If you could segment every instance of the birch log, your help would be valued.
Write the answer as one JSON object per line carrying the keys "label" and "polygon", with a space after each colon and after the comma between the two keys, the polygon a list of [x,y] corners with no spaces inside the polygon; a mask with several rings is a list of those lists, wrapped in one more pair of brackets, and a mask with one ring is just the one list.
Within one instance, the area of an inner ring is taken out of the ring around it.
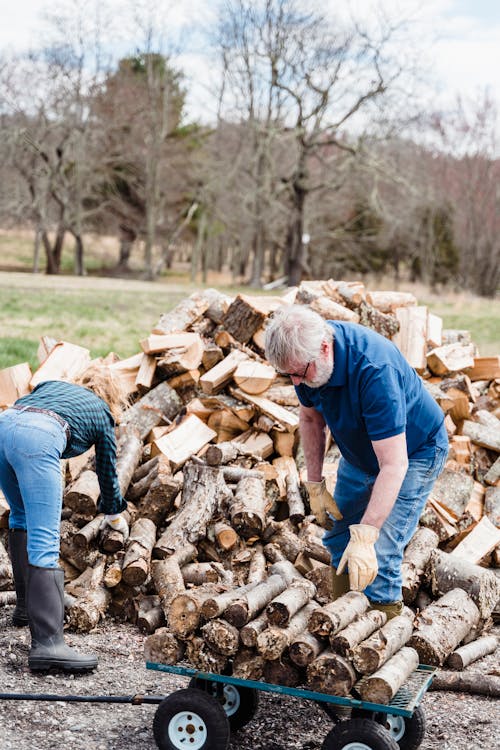
{"label": "birch log", "polygon": [[319,605],[315,602],[309,602],[292,617],[286,627],[269,627],[257,636],[257,651],[267,660],[272,660],[280,658],[283,653],[296,637],[300,633],[306,630],[308,621],[311,615]]}
{"label": "birch log", "polygon": [[379,610],[372,610],[360,616],[346,627],[342,630],[330,636],[330,644],[331,650],[344,656],[348,656],[353,649],[377,630],[384,626],[387,621],[387,615]]}
{"label": "birch log", "polygon": [[389,703],[406,680],[418,666],[418,652],[412,647],[403,647],[394,655],[376,672],[360,681],[355,687],[362,700],[385,705]]}
{"label": "birch log", "polygon": [[369,606],[369,600],[362,592],[348,592],[333,602],[315,611],[311,618],[308,628],[310,632],[319,637],[328,637],[343,629],[357,617],[365,612]]}
{"label": "birch log", "polygon": [[271,626],[286,627],[296,613],[304,607],[313,597],[316,591],[314,584],[304,579],[292,582],[288,588],[272,600],[266,608],[266,615]]}
{"label": "birch log", "polygon": [[402,581],[403,599],[406,604],[413,602],[416,596],[422,580],[422,577],[431,557],[432,550],[437,547],[439,541],[439,537],[432,529],[422,526],[420,526],[410,541],[405,551],[402,564]]}
{"label": "birch log", "polygon": [[264,581],[256,585],[251,589],[246,591],[243,597],[230,603],[225,611],[224,615],[228,622],[239,628],[244,626],[269,604],[272,600],[286,589],[287,585],[286,581],[279,575],[271,575]]}
{"label": "birch log", "polygon": [[297,636],[289,646],[289,654],[292,661],[299,667],[305,667],[317,658],[325,649],[324,642],[305,630]]}
{"label": "birch log", "polygon": [[173,420],[183,407],[183,402],[174,389],[173,389],[164,381],[147,393],[125,412],[120,425],[122,427],[135,426],[138,430],[141,440],[145,439],[152,428],[163,422]]}
{"label": "birch log", "polygon": [[185,644],[174,636],[166,627],[161,627],[146,639],[144,647],[144,653],[146,662],[174,665],[183,658],[185,650]]}
{"label": "birch log", "polygon": [[244,477],[239,481],[236,489],[235,496],[230,509],[231,522],[238,534],[246,539],[255,536],[260,536],[265,526],[266,520],[266,509],[265,482],[262,477]]}
{"label": "birch log", "polygon": [[404,614],[393,618],[377,631],[354,648],[352,652],[352,658],[355,669],[362,674],[370,674],[376,671],[386,662],[401,648],[406,644],[411,637],[413,628],[412,620]]}
{"label": "birch log", "polygon": [[208,526],[219,504],[229,493],[219,469],[205,466],[192,461],[185,465],[183,473],[184,481],[181,506],[168,527],[158,540],[153,551],[154,556],[158,558],[164,558],[182,548],[186,542],[195,543],[205,537]]}
{"label": "birch log", "polygon": [[341,696],[348,696],[357,679],[357,675],[350,661],[339,655],[328,650],[324,652],[307,667],[307,683],[310,688],[316,691]]}
{"label": "birch log", "polygon": [[457,588],[450,591],[417,615],[415,629],[413,634],[408,643],[417,650],[421,663],[440,666],[458,645],[474,625],[478,622],[480,614],[478,608],[466,592],[462,589]]}
{"label": "birch log", "polygon": [[239,633],[237,629],[226,621],[222,619],[214,619],[204,625],[201,629],[202,637],[210,648],[219,653],[226,656],[234,656],[238,650],[239,640]]}
{"label": "birch log", "polygon": [[150,562],[153,548],[155,543],[157,530],[155,524],[149,518],[139,518],[132,526],[122,567],[122,577],[126,584],[133,585],[140,585],[144,583],[149,576]]}
{"label": "birch log", "polygon": [[500,579],[495,576],[494,572],[464,560],[457,556],[450,555],[440,550],[434,550],[431,555],[430,568],[430,577],[433,595],[445,594],[457,587],[467,592],[479,610],[480,617],[485,620],[489,617],[500,597]]}
{"label": "birch log", "polygon": [[195,557],[197,553],[196,548],[190,544],[186,544],[183,548],[173,555],[163,560],[153,561],[151,568],[151,573],[157,594],[159,595],[162,608],[166,616],[168,616],[170,605],[174,597],[185,589],[181,568]]}
{"label": "birch log", "polygon": [[486,655],[495,652],[499,642],[498,638],[494,635],[490,635],[482,637],[456,649],[448,658],[446,663],[449,668],[455,670],[463,670],[470,664]]}

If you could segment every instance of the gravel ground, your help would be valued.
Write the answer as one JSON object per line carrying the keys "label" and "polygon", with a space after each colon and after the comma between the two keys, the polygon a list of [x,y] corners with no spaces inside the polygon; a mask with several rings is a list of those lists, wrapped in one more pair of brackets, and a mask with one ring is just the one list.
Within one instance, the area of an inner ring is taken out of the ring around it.
{"label": "gravel ground", "polygon": [[[100,666],[94,673],[76,676],[60,674],[32,674],[27,666],[29,635],[27,629],[11,628],[9,624],[12,607],[5,607],[0,612],[0,687],[1,692],[129,696],[139,693],[166,695],[187,685],[186,678],[145,669],[143,657],[143,637],[134,626],[107,622],[88,635],[66,634],[69,645],[97,652]],[[153,750],[156,746],[151,729],[156,706],[20,701],[4,701],[0,702],[0,728],[1,750],[60,750],[70,747],[74,750]],[[261,692],[258,713],[247,726],[232,736],[230,750],[319,750],[332,724],[322,710],[312,702]],[[452,693],[430,692],[425,695],[423,704],[428,724],[422,750],[481,750],[500,747],[500,702],[488,698]],[[484,658],[468,669],[499,674],[498,649],[496,654]]]}

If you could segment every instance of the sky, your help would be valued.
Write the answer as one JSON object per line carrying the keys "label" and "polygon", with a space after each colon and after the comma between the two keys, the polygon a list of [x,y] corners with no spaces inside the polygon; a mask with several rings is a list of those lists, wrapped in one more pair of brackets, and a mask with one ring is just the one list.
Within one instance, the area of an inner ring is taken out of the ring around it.
{"label": "sky", "polygon": [[[500,0],[322,0],[322,8],[352,8],[362,18],[371,12],[374,6],[382,2],[389,12],[410,13],[418,27],[418,37],[425,51],[426,69],[433,76],[437,101],[450,102],[459,94],[465,98],[476,98],[480,92],[488,91],[500,106]],[[29,48],[40,39],[42,24],[40,13],[43,8],[53,7],[59,0],[0,0],[0,48],[4,54]],[[207,65],[196,43],[196,22],[207,22],[215,6],[214,0],[179,0],[173,22],[184,27],[184,40],[190,48],[180,59],[191,84],[191,109],[196,116],[196,104],[204,99],[203,91],[196,93],[196,86],[202,83],[207,72]],[[128,0],[112,0],[121,15]],[[136,7],[147,0],[135,0]]]}

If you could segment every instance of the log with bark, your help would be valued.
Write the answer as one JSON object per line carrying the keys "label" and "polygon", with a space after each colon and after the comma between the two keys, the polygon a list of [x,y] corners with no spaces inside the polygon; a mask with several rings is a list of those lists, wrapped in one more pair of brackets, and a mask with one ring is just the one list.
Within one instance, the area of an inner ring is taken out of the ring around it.
{"label": "log with bark", "polygon": [[267,660],[272,660],[279,659],[285,650],[293,641],[298,635],[306,630],[309,619],[311,615],[319,605],[313,601],[308,603],[303,607],[293,616],[285,627],[269,626],[257,636],[257,651]]}
{"label": "log with bark", "polygon": [[121,421],[121,427],[136,427],[142,440],[146,438],[151,429],[161,423],[168,423],[175,418],[183,407],[182,401],[174,389],[173,389],[164,381],[148,392],[131,407],[126,411]]}
{"label": "log with bark", "polygon": [[186,650],[185,655],[188,662],[197,669],[204,672],[210,672],[218,674],[224,673],[228,663],[228,657],[217,652],[210,648],[206,642],[200,636],[193,636],[186,644]]}
{"label": "log with bark", "polygon": [[486,655],[495,652],[499,642],[498,638],[494,635],[488,635],[479,638],[471,642],[456,649],[448,658],[446,663],[449,668],[455,670],[463,670],[470,664]]}
{"label": "log with bark", "polygon": [[332,602],[322,607],[314,612],[309,623],[308,628],[310,632],[319,637],[328,637],[343,629],[357,617],[365,612],[369,606],[369,600],[362,592],[349,592]]}
{"label": "log with bark", "polygon": [[362,674],[370,674],[376,671],[385,663],[401,648],[407,644],[412,635],[413,626],[412,619],[405,614],[390,619],[385,625],[352,649],[352,659],[355,669]]}
{"label": "log with bark", "polygon": [[168,616],[170,605],[174,597],[185,589],[181,568],[196,557],[197,551],[195,546],[187,543],[184,547],[172,555],[163,560],[153,561],[151,568],[151,574],[154,584],[156,592],[160,598],[161,605],[165,615]]}
{"label": "log with bark", "polygon": [[231,494],[225,483],[219,468],[208,467],[191,461],[184,468],[183,474],[184,480],[181,506],[169,526],[157,541],[153,553],[156,558],[164,558],[182,548],[187,542],[194,543],[206,536],[207,528],[220,503]]}
{"label": "log with bark", "polygon": [[284,578],[280,575],[271,575],[266,579],[245,592],[242,598],[237,599],[229,604],[224,613],[224,616],[228,622],[237,627],[241,628],[251,620],[267,606],[272,600],[286,589],[287,584]]}
{"label": "log with bark", "polygon": [[330,636],[329,640],[331,650],[344,656],[349,656],[352,650],[363,641],[373,634],[377,630],[383,627],[387,621],[387,615],[379,610],[370,610],[360,616],[342,630]]}
{"label": "log with bark", "polygon": [[209,647],[220,654],[227,656],[234,656],[238,650],[239,640],[239,634],[238,629],[231,625],[226,621],[222,619],[212,619],[201,627],[201,635]]}
{"label": "log with bark", "polygon": [[442,595],[456,588],[460,588],[467,592],[477,607],[481,618],[485,620],[489,617],[500,597],[500,581],[493,572],[480,566],[446,553],[440,550],[434,550],[431,555],[430,568],[430,578],[433,595]]}
{"label": "log with bark", "polygon": [[203,603],[206,599],[211,598],[222,589],[220,584],[209,583],[198,587],[191,588],[177,594],[172,600],[167,615],[168,626],[176,636],[185,639],[193,634],[200,624]]}
{"label": "log with bark", "polygon": [[479,620],[480,613],[470,596],[462,589],[454,588],[417,615],[415,623],[415,629],[408,644],[417,650],[421,663],[440,666],[459,644],[471,629]]}
{"label": "log with bark", "polygon": [[235,678],[250,680],[261,680],[263,677],[265,661],[261,655],[256,653],[253,649],[245,648],[241,648],[234,657],[232,667],[232,674]]}
{"label": "log with bark", "polygon": [[418,666],[418,652],[413,648],[404,646],[379,669],[374,673],[362,679],[354,688],[364,701],[386,705],[390,702],[399,689],[411,674]]}
{"label": "log with bark", "polygon": [[138,519],[132,526],[122,566],[122,577],[125,582],[130,585],[140,585],[144,583],[149,575],[150,562],[153,548],[155,543],[157,530],[155,524],[149,519],[144,517]]}
{"label": "log with bark", "polygon": [[290,643],[289,650],[289,655],[292,661],[299,667],[305,667],[313,661],[325,650],[325,646],[324,642],[305,629]]}
{"label": "log with bark", "polygon": [[2,542],[0,540],[0,590],[10,589],[13,584],[13,576],[11,562],[8,554]]}
{"label": "log with bark", "polygon": [[410,541],[405,551],[402,564],[402,576],[403,580],[402,585],[403,599],[406,605],[414,601],[421,583],[423,575],[431,556],[432,550],[439,544],[439,536],[431,529],[420,525]]}
{"label": "log with bark", "polygon": [[314,596],[316,592],[315,586],[309,581],[303,579],[294,581],[280,594],[273,599],[266,607],[266,615],[271,626],[276,626],[281,628],[285,628],[296,613],[308,604]]}
{"label": "log with bark", "polygon": [[160,627],[146,639],[144,647],[144,653],[146,662],[157,663],[169,665],[173,665],[182,660],[185,652],[185,643],[176,638],[166,627]]}
{"label": "log with bark", "polygon": [[450,671],[438,670],[429,687],[430,690],[460,692],[499,698],[500,696],[500,677],[495,675],[470,672],[460,673]]}
{"label": "log with bark", "polygon": [[322,652],[307,668],[307,684],[313,690],[320,692],[341,696],[348,696],[357,680],[357,675],[354,668],[349,660],[329,650]]}
{"label": "log with bark", "polygon": [[239,535],[247,539],[256,536],[260,536],[265,526],[266,520],[266,509],[265,482],[262,477],[244,477],[238,483],[233,501],[231,505],[231,521],[233,526]]}

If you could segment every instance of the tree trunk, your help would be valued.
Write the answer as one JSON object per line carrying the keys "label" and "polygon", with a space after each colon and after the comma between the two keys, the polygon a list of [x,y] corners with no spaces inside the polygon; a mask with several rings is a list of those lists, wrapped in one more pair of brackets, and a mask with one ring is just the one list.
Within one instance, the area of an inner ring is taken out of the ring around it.
{"label": "tree trunk", "polygon": [[183,658],[185,650],[185,644],[178,639],[165,627],[161,627],[146,639],[144,646],[144,655],[147,662],[170,665],[174,665]]}

